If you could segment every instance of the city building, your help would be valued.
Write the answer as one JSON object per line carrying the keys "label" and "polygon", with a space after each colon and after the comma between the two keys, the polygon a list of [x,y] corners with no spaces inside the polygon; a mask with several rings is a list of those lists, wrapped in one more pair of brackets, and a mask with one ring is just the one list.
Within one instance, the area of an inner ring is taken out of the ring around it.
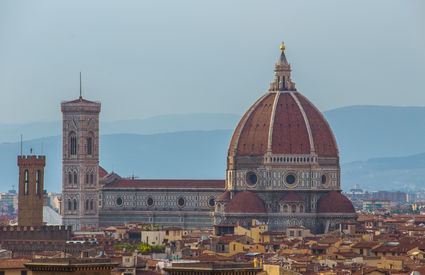
{"label": "city building", "polygon": [[322,113],[305,97],[295,88],[295,84],[291,79],[291,67],[286,58],[284,45],[281,46],[282,51],[274,70],[275,78],[268,91],[251,106],[239,122],[232,137],[228,151],[225,192],[217,198],[214,214],[214,224],[240,224],[248,226],[252,218],[267,224],[271,230],[283,229],[289,226],[303,226],[315,233],[326,232],[333,229],[337,229],[339,224],[347,220],[355,219],[356,215],[353,205],[341,192],[339,154],[338,147],[332,131]]}
{"label": "city building", "polygon": [[377,199],[371,198],[369,199],[364,199],[363,202],[363,210],[366,211],[374,211],[387,212],[390,210],[391,202],[391,201],[387,199],[383,199],[375,198]]}

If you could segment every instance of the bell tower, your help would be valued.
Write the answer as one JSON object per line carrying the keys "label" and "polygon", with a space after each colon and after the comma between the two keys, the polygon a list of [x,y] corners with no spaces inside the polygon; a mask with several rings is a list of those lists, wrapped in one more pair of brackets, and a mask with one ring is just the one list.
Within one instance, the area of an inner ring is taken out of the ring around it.
{"label": "bell tower", "polygon": [[42,226],[43,220],[44,180],[44,176],[45,156],[37,156],[33,155],[23,156],[18,156],[19,176],[18,211],[18,226]]}
{"label": "bell tower", "polygon": [[64,225],[71,225],[75,231],[85,227],[98,227],[98,193],[99,187],[98,180],[99,158],[99,115],[101,108],[100,102],[88,101],[81,96],[81,80],[80,83],[80,97],[75,100],[61,103],[61,110],[63,114],[63,143],[62,200],[62,212]]}

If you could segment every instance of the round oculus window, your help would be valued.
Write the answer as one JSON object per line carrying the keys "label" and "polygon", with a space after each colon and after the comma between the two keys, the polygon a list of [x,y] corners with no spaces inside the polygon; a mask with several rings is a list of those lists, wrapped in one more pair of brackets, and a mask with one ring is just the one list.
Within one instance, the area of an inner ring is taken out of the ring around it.
{"label": "round oculus window", "polygon": [[246,178],[248,185],[251,185],[252,186],[256,184],[258,179],[256,174],[253,172],[248,172]]}
{"label": "round oculus window", "polygon": [[154,202],[152,197],[148,197],[146,201],[146,205],[149,207],[153,206]]}
{"label": "round oculus window", "polygon": [[215,203],[215,202],[214,198],[210,198],[208,202],[208,204],[210,207],[214,207]]}
{"label": "round oculus window", "polygon": [[285,178],[286,183],[291,185],[295,183],[296,179],[294,175],[292,174],[288,174]]}
{"label": "round oculus window", "polygon": [[179,207],[183,207],[185,204],[185,199],[181,197],[177,200],[177,204]]}
{"label": "round oculus window", "polygon": [[119,206],[121,206],[123,203],[123,201],[121,197],[118,197],[116,200],[116,204]]}
{"label": "round oculus window", "polygon": [[326,175],[322,175],[321,178],[321,182],[323,185],[327,183],[327,179]]}

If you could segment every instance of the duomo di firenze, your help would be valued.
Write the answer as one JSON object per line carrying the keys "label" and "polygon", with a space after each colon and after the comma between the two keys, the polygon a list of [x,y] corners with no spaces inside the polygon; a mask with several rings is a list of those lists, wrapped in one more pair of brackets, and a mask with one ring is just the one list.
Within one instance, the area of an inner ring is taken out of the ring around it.
{"label": "duomo di firenze", "polygon": [[338,147],[332,131],[322,113],[305,97],[298,91],[291,79],[291,67],[285,56],[285,48],[282,44],[281,54],[274,68],[275,77],[268,90],[247,110],[235,129],[228,148],[226,180],[151,180],[123,178],[113,172],[109,173],[99,166],[99,115],[102,104],[81,98],[61,103],[63,122],[62,212],[64,225],[70,225],[75,229],[122,224],[126,222],[141,222],[186,228],[210,228],[214,225],[240,224],[248,226],[253,218],[268,225],[271,230],[283,231],[286,227],[296,225],[308,227],[314,233],[328,232],[344,221],[355,219],[356,213],[350,201],[341,193],[339,156]]}

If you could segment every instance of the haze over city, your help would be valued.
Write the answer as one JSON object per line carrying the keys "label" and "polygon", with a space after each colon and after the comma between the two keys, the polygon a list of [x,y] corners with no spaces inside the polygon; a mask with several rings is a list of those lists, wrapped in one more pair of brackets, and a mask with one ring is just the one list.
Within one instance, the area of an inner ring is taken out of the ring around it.
{"label": "haze over city", "polygon": [[[271,71],[278,55],[281,41],[286,41],[288,59],[294,70],[293,77],[298,89],[309,98],[322,111],[350,105],[371,105],[424,106],[425,98],[423,76],[425,72],[425,3],[419,0],[405,1],[326,1],[111,1],[1,1],[0,6],[0,90],[3,99],[0,110],[0,123],[5,124],[60,120],[59,102],[78,97],[79,83],[79,71],[83,72],[83,96],[89,99],[102,101],[101,121],[144,118],[162,114],[191,113],[228,113],[241,115],[256,98],[267,90],[273,78]],[[37,109],[29,115],[22,110]]]}

